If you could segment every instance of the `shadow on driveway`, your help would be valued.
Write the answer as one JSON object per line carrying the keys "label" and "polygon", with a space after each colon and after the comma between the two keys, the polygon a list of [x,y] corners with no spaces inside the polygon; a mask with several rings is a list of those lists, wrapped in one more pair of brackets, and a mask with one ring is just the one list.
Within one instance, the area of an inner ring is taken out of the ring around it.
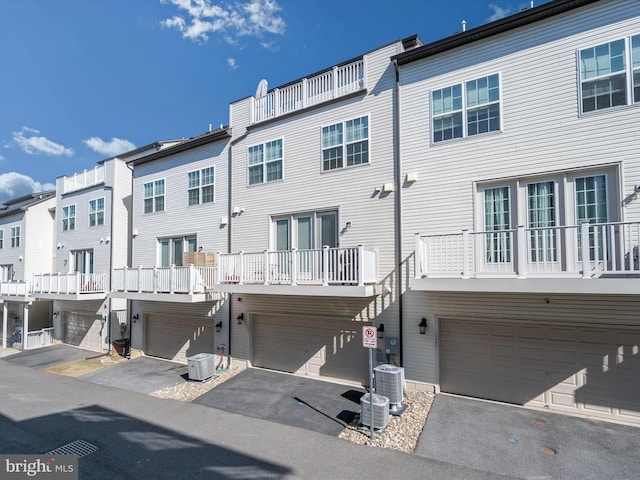
{"label": "shadow on driveway", "polygon": [[362,389],[276,372],[251,368],[239,373],[192,402],[230,412],[267,420],[331,435],[337,436],[360,410],[360,397],[366,392]]}
{"label": "shadow on driveway", "polygon": [[499,474],[523,478],[584,479],[625,479],[640,478],[640,428],[632,427],[522,408],[474,399],[441,394],[436,396],[415,451],[416,455]]}

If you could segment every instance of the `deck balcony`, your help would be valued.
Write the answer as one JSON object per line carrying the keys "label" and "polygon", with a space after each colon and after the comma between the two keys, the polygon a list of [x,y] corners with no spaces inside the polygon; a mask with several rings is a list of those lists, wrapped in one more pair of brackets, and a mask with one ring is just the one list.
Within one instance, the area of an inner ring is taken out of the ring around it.
{"label": "deck balcony", "polygon": [[243,252],[219,255],[217,288],[221,291],[236,293],[335,296],[349,296],[366,297],[380,294],[378,282],[378,251],[367,249],[362,245],[356,247],[344,248],[296,249],[283,251]]}
{"label": "deck balcony", "polygon": [[85,274],[76,272],[62,273],[48,273],[34,274],[32,284],[31,291],[32,297],[63,300],[93,300],[105,298],[108,291],[108,280],[106,274]]}
{"label": "deck balcony", "polygon": [[27,301],[27,297],[29,297],[31,293],[31,285],[29,282],[19,281],[4,281],[0,283],[0,300]]}
{"label": "deck balcony", "polygon": [[357,92],[364,91],[366,87],[365,80],[365,61],[361,59],[344,65],[336,66],[319,74],[267,92],[264,96],[252,97],[252,124],[259,123]]}
{"label": "deck balcony", "polygon": [[98,165],[92,170],[85,170],[84,172],[75,174],[70,177],[64,177],[63,179],[62,192],[63,194],[84,189],[105,182],[105,166],[104,165]]}
{"label": "deck balcony", "polygon": [[112,290],[110,294],[111,298],[125,298],[130,299],[175,302],[185,302],[190,303],[214,300],[218,298],[215,290],[216,268],[199,266],[177,266],[173,265],[169,267],[158,267],[116,268],[112,270]]}
{"label": "deck balcony", "polygon": [[617,294],[637,294],[640,290],[640,262],[638,257],[640,242],[640,222],[616,222],[541,228],[526,228],[522,226],[510,230],[474,232],[467,230],[452,234],[432,235],[415,235],[415,277],[411,283],[411,290],[438,291]]}

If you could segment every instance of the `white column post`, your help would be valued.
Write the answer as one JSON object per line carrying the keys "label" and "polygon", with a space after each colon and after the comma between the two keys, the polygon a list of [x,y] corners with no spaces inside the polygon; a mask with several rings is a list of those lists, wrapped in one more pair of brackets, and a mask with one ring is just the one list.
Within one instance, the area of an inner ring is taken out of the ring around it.
{"label": "white column post", "polygon": [[296,286],[297,284],[297,272],[298,266],[297,268],[298,260],[297,255],[298,249],[294,247],[290,253],[291,257],[291,263],[290,261],[291,268],[290,277],[292,286]]}
{"label": "white column post", "polygon": [[364,245],[360,243],[357,247],[357,267],[358,271],[357,274],[358,286],[364,286]]}
{"label": "white column post", "polygon": [[462,243],[463,241],[462,250],[462,279],[469,279],[469,229],[462,229]]}
{"label": "white column post", "polygon": [[269,257],[269,252],[266,248],[263,253],[263,281],[264,285],[268,285],[270,281]]}
{"label": "white column post", "polygon": [[521,279],[525,277],[525,260],[527,251],[526,244],[525,230],[524,225],[518,225],[516,230],[517,238],[517,249],[515,253],[517,254],[517,267],[518,265],[517,277]]}
{"label": "white column post", "polygon": [[7,332],[8,312],[8,308],[7,304],[3,302],[2,307],[3,316],[2,337],[2,346],[3,348],[7,348]]}
{"label": "white column post", "polygon": [[582,267],[582,279],[591,279],[590,270],[590,259],[589,230],[590,226],[588,221],[581,224],[581,245]]}
{"label": "white column post", "polygon": [[323,286],[328,286],[329,282],[329,247],[325,244],[322,248],[323,280]]}
{"label": "white column post", "polygon": [[239,254],[239,262],[238,260],[239,266],[239,285],[243,285],[244,283],[244,251],[240,251]]}

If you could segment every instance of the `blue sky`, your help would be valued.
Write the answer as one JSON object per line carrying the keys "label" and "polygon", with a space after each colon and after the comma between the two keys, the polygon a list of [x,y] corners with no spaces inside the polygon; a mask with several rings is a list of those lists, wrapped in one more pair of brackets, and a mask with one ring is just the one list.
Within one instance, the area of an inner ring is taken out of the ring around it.
{"label": "blue sky", "polygon": [[[56,177],[92,169],[97,161],[161,140],[191,137],[228,122],[228,105],[232,101],[254,94],[260,79],[265,78],[272,87],[294,80],[404,37],[417,33],[425,44],[461,31],[461,21],[465,20],[469,29],[530,7],[530,0],[246,0],[221,2],[216,0],[0,0],[0,60],[3,66],[0,75],[0,202],[39,190],[52,188]],[[535,0],[536,7],[548,0]]]}

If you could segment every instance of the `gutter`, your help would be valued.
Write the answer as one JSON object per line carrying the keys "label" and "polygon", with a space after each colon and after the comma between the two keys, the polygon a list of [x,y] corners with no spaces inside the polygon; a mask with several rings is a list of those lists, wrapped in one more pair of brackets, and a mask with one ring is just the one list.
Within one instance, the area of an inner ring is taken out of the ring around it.
{"label": "gutter", "polygon": [[403,298],[402,284],[403,280],[402,269],[403,231],[402,214],[402,169],[400,145],[400,93],[398,60],[394,58],[393,62],[395,74],[393,109],[393,136],[394,150],[395,180],[397,187],[397,192],[395,206],[395,213],[396,217],[395,226],[395,263],[397,271],[395,288],[398,293],[399,337],[399,344],[398,348],[400,365],[403,365]]}

